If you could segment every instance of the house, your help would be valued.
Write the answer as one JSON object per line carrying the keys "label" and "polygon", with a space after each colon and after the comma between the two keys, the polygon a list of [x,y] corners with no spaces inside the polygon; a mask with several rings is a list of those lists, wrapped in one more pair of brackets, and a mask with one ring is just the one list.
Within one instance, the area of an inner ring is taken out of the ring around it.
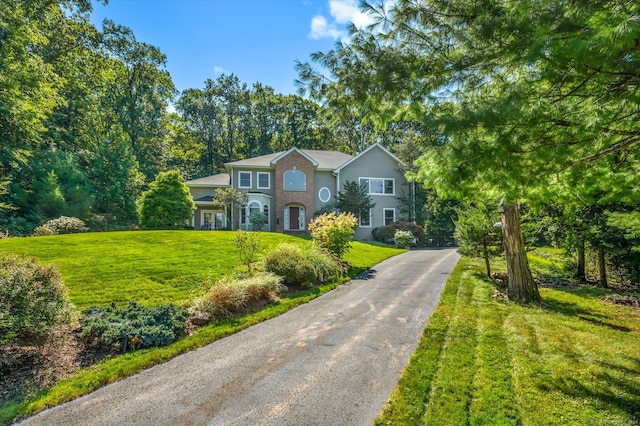
{"label": "house", "polygon": [[[408,191],[408,185],[400,166],[402,162],[380,144],[375,144],[355,156],[335,151],[309,150],[294,147],[289,150],[224,164],[228,172],[185,182],[197,204],[190,224],[196,229],[251,229],[249,218],[252,213],[263,213],[268,219],[262,231],[304,233],[314,212],[335,199],[335,195],[344,188],[346,180],[355,180],[367,188],[375,206],[369,213],[361,214],[354,238],[361,240],[372,240],[372,228],[392,223],[398,219],[400,209],[399,194]],[[246,205],[224,208],[214,203],[214,190],[229,187],[248,193]]]}

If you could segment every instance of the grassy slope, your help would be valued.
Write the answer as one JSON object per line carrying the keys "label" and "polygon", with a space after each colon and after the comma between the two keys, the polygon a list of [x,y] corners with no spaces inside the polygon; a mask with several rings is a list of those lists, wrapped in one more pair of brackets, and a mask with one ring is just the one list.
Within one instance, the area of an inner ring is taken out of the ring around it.
{"label": "grassy slope", "polygon": [[[237,268],[239,262],[232,242],[233,232],[156,231],[152,232],[129,232],[69,235],[63,236],[0,240],[0,252],[18,252],[38,257],[42,260],[58,264],[73,300],[80,308],[93,304],[130,300],[147,303],[188,302],[204,276],[218,277]],[[257,323],[274,317],[329,291],[337,286],[340,280],[298,293],[286,296],[256,313],[202,327],[193,334],[167,347],[147,349],[115,357],[78,372],[43,392],[21,401],[10,402],[0,406],[0,424],[5,424],[18,418],[70,400],[179,355],[198,348]],[[350,271],[351,276],[405,250],[365,243],[354,242],[351,250],[344,258],[353,265]],[[264,233],[263,238],[264,251],[280,242],[307,243],[298,237]],[[137,285],[141,280],[154,283],[142,292]],[[196,256],[202,256],[198,262],[191,262]],[[110,291],[99,291],[106,286]],[[172,285],[183,282],[182,286]]]}
{"label": "grassy slope", "polygon": [[[391,399],[376,424],[410,425],[423,424],[497,424],[501,425],[592,424],[637,424],[640,420],[640,315],[636,309],[608,304],[598,299],[606,292],[592,287],[540,289],[546,305],[542,308],[503,303],[492,299],[492,285],[482,276],[483,262],[465,258],[458,264],[447,284],[440,303],[424,332],[422,340]],[[547,257],[533,260],[534,269],[545,267]]]}
{"label": "grassy slope", "polygon": [[[189,231],[135,231],[129,232],[94,233],[0,240],[0,252],[16,252],[34,256],[45,262],[52,262],[58,265],[72,301],[79,310],[94,304],[122,303],[131,300],[144,304],[178,303],[185,304],[192,300],[203,278],[207,276],[217,279],[237,268],[239,261],[237,251],[233,243],[234,233],[230,231],[202,232]],[[354,250],[345,257],[357,268],[366,268],[399,251],[387,247],[382,248],[354,242]],[[302,238],[274,233],[262,233],[263,253],[281,242],[304,242]]]}

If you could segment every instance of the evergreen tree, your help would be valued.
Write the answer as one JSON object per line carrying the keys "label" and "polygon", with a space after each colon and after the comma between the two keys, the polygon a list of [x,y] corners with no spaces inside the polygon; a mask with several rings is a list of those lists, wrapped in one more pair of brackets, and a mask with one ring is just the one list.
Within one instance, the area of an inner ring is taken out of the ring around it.
{"label": "evergreen tree", "polygon": [[195,208],[195,204],[191,196],[189,189],[184,185],[184,181],[178,170],[161,172],[149,186],[149,189],[143,193],[140,199],[139,215],[141,227],[152,229],[175,228],[183,227],[186,221],[192,217],[192,212]]}

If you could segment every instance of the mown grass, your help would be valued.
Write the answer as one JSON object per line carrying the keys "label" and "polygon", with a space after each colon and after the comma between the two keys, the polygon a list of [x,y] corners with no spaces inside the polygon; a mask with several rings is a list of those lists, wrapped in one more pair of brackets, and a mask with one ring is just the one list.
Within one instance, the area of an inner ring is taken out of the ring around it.
{"label": "mown grass", "polygon": [[[637,309],[609,304],[601,300],[604,290],[592,287],[541,288],[545,306],[534,307],[502,302],[492,298],[492,285],[482,274],[484,262],[463,258],[453,272],[447,283],[439,305],[432,316],[419,345],[382,414],[376,421],[376,425],[463,424],[520,425],[631,424],[640,423],[640,314]],[[554,258],[544,267],[545,261],[537,262],[536,269],[542,273],[558,267]],[[542,255],[547,261],[554,256]]]}
{"label": "mown grass", "polygon": [[[208,277],[216,280],[238,268],[240,263],[234,241],[234,231],[201,232],[191,231],[128,231],[122,232],[74,234],[42,237],[16,238],[0,240],[0,252],[14,252],[34,256],[46,263],[55,263],[60,270],[72,302],[80,310],[92,305],[121,304],[132,301],[148,305],[170,303],[186,305],[196,296],[203,278]],[[353,249],[345,258],[357,268],[366,268],[370,260],[376,262],[397,252],[394,248],[373,246],[363,243],[353,242]],[[307,243],[299,237],[274,233],[262,233],[262,249],[263,253],[283,242]]]}
{"label": "mown grass", "polygon": [[[194,291],[204,276],[219,277],[236,269],[240,264],[232,241],[233,232],[156,231],[152,232],[137,231],[3,240],[0,244],[0,251],[17,252],[38,257],[42,260],[58,264],[73,301],[81,306],[110,302],[112,296],[117,301],[131,300],[149,303],[183,302],[191,300]],[[166,347],[142,350],[111,358],[64,379],[45,391],[21,401],[14,401],[0,405],[0,424],[5,424],[88,393],[100,387],[134,374],[179,355],[206,345],[258,323],[274,317],[326,293],[363,270],[405,250],[354,241],[351,251],[344,258],[352,264],[349,276],[311,289],[288,295],[255,313],[205,326],[197,330],[194,334]],[[304,243],[305,241],[293,236],[264,233],[262,239],[265,251],[283,241]],[[192,280],[181,290],[165,291],[163,277],[169,277],[173,281]],[[158,291],[139,292],[136,285],[139,279],[146,279],[161,287]],[[216,248],[211,258],[192,265],[190,259],[198,253],[211,252],[211,246]],[[93,291],[101,286],[110,286],[111,292],[98,292],[97,297],[92,297]],[[136,262],[142,267],[136,268],[121,264],[130,261]],[[119,296],[116,291],[126,291],[126,298]],[[130,253],[137,253],[136,259],[130,259]],[[118,274],[129,274],[124,279]],[[95,255],[100,259],[92,263]],[[179,264],[182,258],[187,265]],[[82,269],[87,267],[93,274]],[[219,261],[225,258],[227,263]]]}

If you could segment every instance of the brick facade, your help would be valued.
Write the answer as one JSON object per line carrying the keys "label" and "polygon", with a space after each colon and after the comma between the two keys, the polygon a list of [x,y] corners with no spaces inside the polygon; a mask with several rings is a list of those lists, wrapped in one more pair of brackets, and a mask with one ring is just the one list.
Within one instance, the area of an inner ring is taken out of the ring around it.
{"label": "brick facade", "polygon": [[[314,183],[315,167],[311,162],[297,151],[293,151],[284,157],[279,159],[275,166],[275,213],[276,223],[275,228],[276,232],[284,232],[285,226],[285,207],[292,205],[303,207],[305,220],[304,229],[306,231],[314,210]],[[283,187],[284,182],[283,175],[287,170],[295,170],[304,172],[306,176],[306,191],[285,191]]]}

